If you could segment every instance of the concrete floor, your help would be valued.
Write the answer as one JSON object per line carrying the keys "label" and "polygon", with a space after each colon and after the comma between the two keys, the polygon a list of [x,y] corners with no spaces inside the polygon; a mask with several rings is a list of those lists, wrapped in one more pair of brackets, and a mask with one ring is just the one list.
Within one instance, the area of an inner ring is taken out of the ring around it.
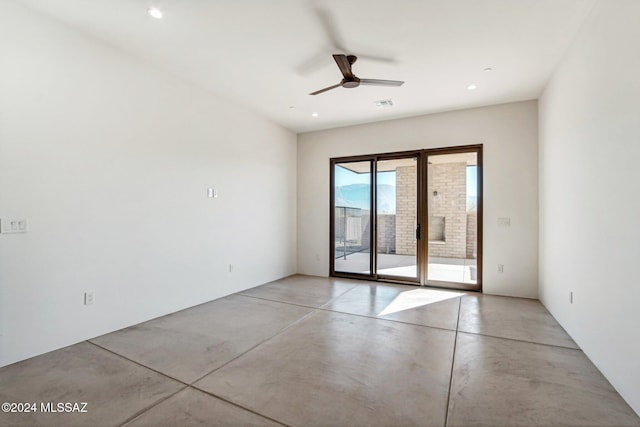
{"label": "concrete floor", "polygon": [[538,301],[368,282],[300,276],[293,276],[34,358],[0,369],[0,401],[10,402],[87,402],[87,413],[0,413],[1,426],[114,426],[277,425],[304,426],[585,426],[640,426],[640,420],[559,325]]}

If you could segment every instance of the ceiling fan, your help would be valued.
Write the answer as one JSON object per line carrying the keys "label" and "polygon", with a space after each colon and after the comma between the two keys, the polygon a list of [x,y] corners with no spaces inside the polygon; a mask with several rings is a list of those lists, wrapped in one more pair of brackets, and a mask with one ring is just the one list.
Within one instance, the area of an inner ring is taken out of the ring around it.
{"label": "ceiling fan", "polygon": [[316,95],[333,89],[341,86],[345,88],[354,88],[360,85],[389,86],[400,86],[405,82],[403,81],[372,79],[361,79],[354,75],[352,71],[352,65],[356,62],[357,57],[353,55],[334,54],[333,57],[340,70],[343,75],[343,78],[341,82],[335,85],[310,93],[310,95]]}

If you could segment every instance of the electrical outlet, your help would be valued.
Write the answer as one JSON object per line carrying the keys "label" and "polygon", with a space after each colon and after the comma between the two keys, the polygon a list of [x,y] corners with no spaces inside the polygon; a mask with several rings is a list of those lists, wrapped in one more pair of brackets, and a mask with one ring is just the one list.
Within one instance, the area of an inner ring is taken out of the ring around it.
{"label": "electrical outlet", "polygon": [[316,254],[315,257],[316,261],[320,261],[320,254]]}
{"label": "electrical outlet", "polygon": [[229,272],[233,272],[234,267],[233,264],[229,264]]}
{"label": "electrical outlet", "polygon": [[569,297],[570,304],[573,304],[573,293],[571,290]]}
{"label": "electrical outlet", "polygon": [[84,295],[84,305],[93,305],[94,303],[94,292],[92,291],[86,291]]}
{"label": "electrical outlet", "polygon": [[504,273],[504,266],[503,264],[499,264],[498,263],[497,268],[498,273]]}

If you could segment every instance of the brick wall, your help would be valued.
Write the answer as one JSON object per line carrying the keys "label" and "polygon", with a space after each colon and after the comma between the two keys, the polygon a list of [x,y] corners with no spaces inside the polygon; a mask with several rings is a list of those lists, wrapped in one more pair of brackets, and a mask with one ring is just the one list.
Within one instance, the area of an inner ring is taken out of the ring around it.
{"label": "brick wall", "polygon": [[396,254],[403,255],[416,255],[416,241],[415,237],[417,206],[417,164],[410,166],[396,167],[396,210],[395,233],[395,244]]}
{"label": "brick wall", "polygon": [[361,250],[366,251],[370,249],[370,235],[371,219],[370,210],[362,210],[361,231]]}
{"label": "brick wall", "polygon": [[[429,215],[445,217],[445,242],[429,242],[429,255],[434,257],[467,258],[467,223],[466,200],[466,170],[467,166],[465,162],[453,163],[432,164],[429,168],[429,189],[428,193]],[[438,196],[434,199],[433,192],[438,191]]]}
{"label": "brick wall", "polygon": [[467,228],[466,251],[466,257],[469,259],[473,259],[477,257],[477,211],[473,211],[467,213]]}
{"label": "brick wall", "polygon": [[377,252],[383,254],[391,254],[396,253],[396,215],[390,214],[379,214],[377,217]]}

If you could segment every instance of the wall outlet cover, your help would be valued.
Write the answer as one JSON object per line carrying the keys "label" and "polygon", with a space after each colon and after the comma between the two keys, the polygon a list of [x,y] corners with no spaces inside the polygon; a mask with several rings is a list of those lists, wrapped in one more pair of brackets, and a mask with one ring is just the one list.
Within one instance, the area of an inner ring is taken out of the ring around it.
{"label": "wall outlet cover", "polygon": [[84,304],[87,305],[93,305],[94,303],[94,293],[93,291],[89,291],[84,293]]}

